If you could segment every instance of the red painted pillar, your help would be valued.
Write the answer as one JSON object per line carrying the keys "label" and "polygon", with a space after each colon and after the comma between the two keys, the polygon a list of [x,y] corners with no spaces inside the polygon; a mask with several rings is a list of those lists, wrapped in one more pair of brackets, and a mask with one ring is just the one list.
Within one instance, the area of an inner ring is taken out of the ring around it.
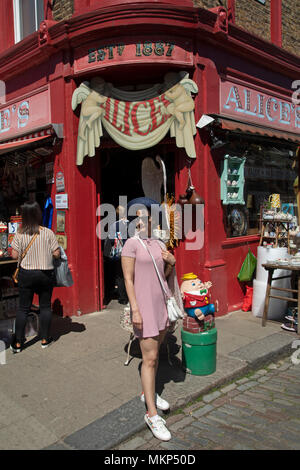
{"label": "red painted pillar", "polygon": [[271,0],[271,41],[276,45],[280,47],[282,47],[282,0]]}
{"label": "red painted pillar", "polygon": [[[211,290],[213,302],[218,302],[219,306],[218,316],[228,313],[227,284],[228,272],[222,244],[226,236],[223,220],[223,210],[220,198],[220,163],[223,152],[222,148],[212,152],[209,140],[207,130],[203,130],[199,130],[196,142],[197,146],[198,171],[199,175],[199,184],[202,178],[202,192],[198,191],[205,200],[205,206],[204,217],[205,221],[204,246],[201,255],[202,272],[201,275],[203,280],[210,280],[213,285]],[[209,114],[215,112],[219,105],[219,78],[215,64],[212,60],[198,56],[199,65],[203,70],[201,74],[201,88],[199,87],[200,92],[197,97],[200,113],[196,117],[196,121],[203,114]]]}
{"label": "red painted pillar", "polygon": [[0,54],[5,51],[9,48],[14,45],[15,41],[14,40],[14,19],[13,4],[12,0],[1,0],[0,5]]}
{"label": "red painted pillar", "polygon": [[227,6],[228,14],[228,21],[232,23],[235,23],[235,0],[228,0]]}
{"label": "red painted pillar", "polygon": [[52,11],[53,7],[53,0],[44,0],[44,18],[47,20],[53,20],[53,15]]}

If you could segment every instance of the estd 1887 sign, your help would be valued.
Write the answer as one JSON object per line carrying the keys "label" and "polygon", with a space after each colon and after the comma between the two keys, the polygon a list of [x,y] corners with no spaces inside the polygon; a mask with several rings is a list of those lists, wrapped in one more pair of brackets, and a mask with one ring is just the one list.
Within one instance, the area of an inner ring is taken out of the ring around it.
{"label": "estd 1887 sign", "polygon": [[[160,56],[172,57],[174,50],[175,45],[171,43],[146,41],[143,43],[139,42],[135,44],[135,56],[140,57],[144,56],[148,57],[152,55],[162,57]],[[105,59],[112,60],[117,56],[121,57],[123,53],[126,54],[126,45],[123,43],[115,45],[103,46],[99,49],[93,48],[89,49],[88,54],[88,63],[99,61],[104,61]]]}
{"label": "estd 1887 sign", "polygon": [[191,41],[187,40],[179,43],[171,38],[167,37],[161,37],[159,38],[148,38],[142,40],[138,38],[127,40],[123,38],[116,43],[110,42],[97,44],[92,44],[88,47],[82,47],[75,51],[74,73],[78,74],[87,70],[110,66],[125,64],[157,62],[174,63],[184,66],[189,66],[193,65],[193,57]]}

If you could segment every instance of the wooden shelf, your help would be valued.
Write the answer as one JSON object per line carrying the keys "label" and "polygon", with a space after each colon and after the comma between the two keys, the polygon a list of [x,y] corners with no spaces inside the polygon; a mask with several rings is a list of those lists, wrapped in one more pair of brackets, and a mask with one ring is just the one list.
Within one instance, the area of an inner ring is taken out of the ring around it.
{"label": "wooden shelf", "polygon": [[[290,249],[289,242],[290,241],[289,226],[291,223],[291,221],[274,219],[265,219],[261,218],[260,221],[261,226],[261,230],[259,246],[263,246],[263,240],[267,239],[268,240],[275,240],[275,247],[278,247],[278,243],[281,241],[286,241],[288,250],[288,253],[290,253]],[[275,232],[275,236],[264,235],[268,224],[273,224],[274,228],[273,232]],[[284,230],[280,230],[280,226],[283,226]],[[286,235],[282,236],[283,233],[286,233]],[[283,224],[287,224],[286,226]]]}

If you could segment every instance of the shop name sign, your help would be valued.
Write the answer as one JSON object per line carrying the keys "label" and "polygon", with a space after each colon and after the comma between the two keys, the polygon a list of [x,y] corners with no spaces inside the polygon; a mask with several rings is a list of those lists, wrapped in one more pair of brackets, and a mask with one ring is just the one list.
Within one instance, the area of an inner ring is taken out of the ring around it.
{"label": "shop name sign", "polygon": [[222,115],[226,115],[254,123],[282,130],[293,132],[300,133],[300,106],[288,101],[242,85],[224,81],[220,87],[220,111]]}
{"label": "shop name sign", "polygon": [[190,41],[185,41],[181,44],[176,43],[169,38],[152,38],[143,40],[137,39],[135,40],[131,38],[130,42],[125,40],[109,44],[95,44],[88,48],[80,48],[75,53],[74,72],[79,73],[91,69],[124,64],[164,62],[168,63],[172,62],[177,64],[186,65],[193,65],[193,55]]}
{"label": "shop name sign", "polygon": [[49,96],[48,89],[17,101],[0,107],[0,140],[6,139],[24,134],[24,133],[51,123],[50,115]]}

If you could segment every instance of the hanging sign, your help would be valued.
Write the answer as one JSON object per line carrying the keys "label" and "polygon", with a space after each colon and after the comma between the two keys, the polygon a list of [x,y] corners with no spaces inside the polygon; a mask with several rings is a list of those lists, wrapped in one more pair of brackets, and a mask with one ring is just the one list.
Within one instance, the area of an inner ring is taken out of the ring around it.
{"label": "hanging sign", "polygon": [[61,172],[57,172],[56,177],[56,192],[63,192],[65,191],[65,187],[64,176],[63,172],[59,171]]}
{"label": "hanging sign", "polygon": [[68,194],[56,194],[55,199],[56,209],[68,209]]}
{"label": "hanging sign", "polygon": [[[85,82],[81,84],[73,94],[72,101],[73,111],[81,102],[81,112],[78,131],[77,156],[77,164],[81,166],[85,155],[95,156],[95,148],[100,147],[100,140],[103,134],[102,125],[111,137],[121,146],[131,150],[145,149],[153,146],[162,140],[169,130],[171,137],[175,137],[177,146],[185,148],[187,155],[194,159],[196,155],[193,136],[196,132],[194,113],[194,101],[191,94],[199,92],[196,83],[188,78],[188,74],[184,74],[183,79],[181,74],[170,73],[165,75],[165,82],[157,85],[147,90],[135,92],[125,92],[115,88],[100,78],[92,79],[91,83]],[[165,90],[160,94],[158,90]]]}

